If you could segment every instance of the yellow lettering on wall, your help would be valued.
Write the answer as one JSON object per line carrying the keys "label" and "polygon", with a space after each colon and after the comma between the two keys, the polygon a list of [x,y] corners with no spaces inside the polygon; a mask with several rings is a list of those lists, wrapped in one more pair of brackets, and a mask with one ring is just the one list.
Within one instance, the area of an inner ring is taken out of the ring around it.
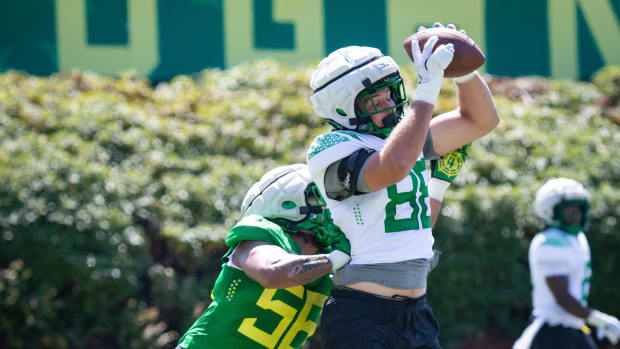
{"label": "yellow lettering on wall", "polygon": [[[388,22],[388,54],[394,58],[401,65],[412,64],[404,50],[402,44],[405,39],[416,31],[418,26],[423,24],[432,25],[436,20],[445,25],[452,23],[456,25],[458,29],[464,29],[471,38],[476,42],[484,53],[486,48],[485,39],[485,0],[452,1],[449,5],[441,1],[432,2],[423,0],[410,0],[406,1],[396,0],[386,0]],[[484,65],[478,71],[484,71]]]}
{"label": "yellow lettering on wall", "polygon": [[134,69],[142,75],[147,75],[155,68],[159,61],[157,11],[156,0],[128,0],[128,15],[129,33],[127,46],[111,45],[88,45],[85,6],[85,0],[58,0],[56,4],[56,27],[59,70],[64,70],[73,68],[90,69],[99,73],[113,74],[126,69]]}
{"label": "yellow lettering on wall", "polygon": [[603,60],[606,65],[615,64],[620,64],[620,26],[608,0],[548,0],[549,31],[551,75],[555,78],[564,78],[577,79],[579,74],[579,52],[577,30],[577,18],[576,7],[578,3],[581,8]]}
{"label": "yellow lettering on wall", "polygon": [[224,0],[225,55],[226,66],[231,67],[244,61],[267,58],[272,58],[281,62],[290,64],[310,61],[324,55],[324,47],[323,2],[315,0],[273,0],[273,19],[277,22],[292,22],[294,26],[295,50],[258,49],[254,47],[253,0]]}

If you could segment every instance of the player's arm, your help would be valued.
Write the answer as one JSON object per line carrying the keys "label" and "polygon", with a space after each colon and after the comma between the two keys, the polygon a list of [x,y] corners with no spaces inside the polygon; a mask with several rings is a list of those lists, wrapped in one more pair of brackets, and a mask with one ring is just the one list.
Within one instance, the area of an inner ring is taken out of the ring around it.
{"label": "player's arm", "polygon": [[442,155],[482,137],[492,131],[499,123],[499,117],[490,92],[486,83],[476,71],[469,81],[462,83],[457,83],[459,108],[433,118],[430,124],[430,128],[434,143],[435,151]]}
{"label": "player's arm", "polygon": [[569,276],[561,275],[559,276],[550,276],[545,278],[546,282],[556,301],[564,310],[580,318],[584,319],[590,324],[598,328],[602,332],[600,336],[604,335],[614,344],[618,343],[620,336],[620,321],[615,317],[603,313],[597,310],[586,307],[569,293]]}
{"label": "player's arm", "polygon": [[556,302],[566,311],[580,318],[586,318],[589,312],[588,308],[583,305],[573,296],[569,293],[569,278],[572,268],[572,255],[571,250],[566,247],[566,244],[561,237],[553,236],[537,236],[532,244],[531,256],[534,266],[544,277],[546,283]]}
{"label": "player's arm", "polygon": [[442,201],[430,198],[431,218],[431,227],[434,227],[440,212],[442,204]]}
{"label": "player's arm", "polygon": [[577,317],[586,319],[591,311],[569,293],[569,277],[565,275],[558,275],[556,276],[549,276],[545,278],[547,284],[557,303],[566,311]]}
{"label": "player's arm", "polygon": [[415,59],[415,66],[418,77],[418,87],[414,101],[411,106],[407,109],[403,118],[388,137],[382,150],[373,154],[368,161],[365,172],[365,181],[371,191],[375,191],[397,183],[409,174],[422,150],[428,130],[435,101],[439,94],[443,78],[443,71],[449,64],[453,57],[453,48],[451,44],[439,46],[433,53],[432,50],[438,40],[436,36],[428,39],[421,53],[417,39],[412,45],[413,55]]}
{"label": "player's arm", "polygon": [[259,283],[266,288],[287,288],[302,285],[313,281],[327,274],[333,270],[335,263],[338,268],[345,264],[339,265],[340,261],[331,254],[305,255],[300,255],[290,254],[280,247],[261,241],[243,241],[236,247],[235,252],[232,256],[233,263],[238,266],[251,278]]}
{"label": "player's arm", "polygon": [[432,147],[432,136],[428,135],[426,139],[431,141],[429,146],[425,145],[425,157],[430,159],[431,176],[428,186],[428,192],[430,200],[431,214],[431,225],[434,226],[440,211],[444,195],[447,189],[458,175],[462,169],[468,156],[471,147],[471,143],[465,145],[444,155],[443,157],[439,157],[437,153],[433,151],[427,151],[427,147]]}
{"label": "player's arm", "polygon": [[365,181],[371,191],[376,191],[396,183],[406,177],[415,164],[424,144],[430,121],[432,115],[433,105],[425,102],[415,101],[408,109],[403,119],[395,128],[386,141],[384,148],[380,151],[373,154],[368,160],[365,170]]}
{"label": "player's arm", "polygon": [[[431,134],[435,140],[435,150],[442,155],[471,142],[487,134],[499,124],[499,118],[496,109],[486,82],[475,71],[464,76],[454,78],[457,87],[459,108],[434,118],[430,123]],[[458,30],[454,24],[448,24],[446,28]],[[435,22],[433,27],[444,27],[441,23]],[[417,30],[419,31],[427,29],[422,26]],[[467,33],[463,30],[459,30],[464,34]]]}

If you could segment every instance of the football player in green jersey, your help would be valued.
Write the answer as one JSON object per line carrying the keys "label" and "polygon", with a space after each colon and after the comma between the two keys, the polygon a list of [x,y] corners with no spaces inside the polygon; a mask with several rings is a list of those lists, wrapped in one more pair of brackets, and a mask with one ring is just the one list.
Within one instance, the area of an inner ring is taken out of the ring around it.
{"label": "football player in green jersey", "polygon": [[[422,50],[416,39],[412,41],[414,64],[419,79],[413,102],[409,105],[399,67],[391,57],[385,56],[376,48],[353,46],[338,49],[322,60],[313,74],[310,83],[313,93],[311,100],[317,114],[333,127],[332,131],[319,135],[310,146],[307,157],[309,171],[325,199],[335,224],[343,230],[351,245],[351,262],[334,273],[334,288],[326,304],[321,320],[321,340],[324,348],[440,348],[437,322],[425,300],[427,276],[434,261],[432,226],[438,215],[443,193],[461,168],[471,142],[491,132],[500,121],[486,81],[475,72],[453,79],[457,87],[459,108],[430,119],[444,79],[444,69],[453,61],[454,47],[450,44],[437,46],[438,36],[428,38]],[[427,160],[435,160],[429,172],[426,165]],[[457,30],[452,24],[448,29]]]}
{"label": "football player in green jersey", "polygon": [[349,261],[349,248],[347,239],[340,239],[337,248],[344,250],[333,249],[330,245],[331,237],[341,234],[333,224],[325,204],[303,163],[275,168],[268,172],[250,188],[243,201],[242,210],[243,218],[229,232],[226,242],[229,249],[222,259],[224,264],[212,292],[212,302],[204,313],[179,340],[177,348],[192,349],[219,348],[299,348],[315,331],[325,301],[333,285],[327,274],[334,270],[340,268]]}

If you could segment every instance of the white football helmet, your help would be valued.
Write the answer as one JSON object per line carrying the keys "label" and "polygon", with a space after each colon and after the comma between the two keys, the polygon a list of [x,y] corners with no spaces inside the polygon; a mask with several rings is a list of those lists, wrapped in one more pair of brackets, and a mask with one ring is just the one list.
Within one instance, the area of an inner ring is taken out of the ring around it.
{"label": "white football helmet", "polygon": [[[591,198],[589,193],[582,184],[572,179],[564,178],[551,178],[537,191],[534,203],[534,213],[549,226],[557,227],[571,233],[576,233],[586,230],[588,213],[590,205]],[[564,223],[561,212],[561,208],[568,205],[577,205],[582,207],[583,221],[583,226],[571,226]]]}
{"label": "white football helmet", "polygon": [[[316,113],[327,121],[332,127],[353,130],[360,132],[387,136],[403,115],[403,107],[407,101],[404,85],[399,73],[399,67],[391,57],[385,56],[376,48],[355,46],[349,46],[334,51],[320,62],[310,81],[310,85],[314,92],[311,98]],[[390,88],[391,96],[395,106],[378,111],[376,105],[372,99],[372,94],[384,88]],[[368,116],[383,112],[388,109],[392,110],[392,114],[384,119],[384,128],[379,130]],[[362,101],[369,97],[376,110],[356,110],[355,105],[356,99]]]}
{"label": "white football helmet", "polygon": [[327,245],[329,238],[328,232],[333,224],[325,203],[320,194],[316,185],[313,181],[305,164],[295,164],[272,169],[262,176],[260,180],[251,187],[245,196],[241,208],[241,213],[245,216],[253,214],[259,215],[270,220],[279,225],[286,231],[293,233],[299,232],[298,227],[313,231],[317,235],[313,236],[321,245]]}

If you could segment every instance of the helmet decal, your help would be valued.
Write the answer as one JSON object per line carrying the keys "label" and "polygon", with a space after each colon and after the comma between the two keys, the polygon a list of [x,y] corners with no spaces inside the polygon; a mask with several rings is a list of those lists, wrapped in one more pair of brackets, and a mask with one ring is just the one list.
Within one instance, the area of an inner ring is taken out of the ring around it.
{"label": "helmet decal", "polygon": [[292,201],[287,201],[289,200],[282,202],[282,207],[288,209],[290,209],[296,207],[296,204]]}

